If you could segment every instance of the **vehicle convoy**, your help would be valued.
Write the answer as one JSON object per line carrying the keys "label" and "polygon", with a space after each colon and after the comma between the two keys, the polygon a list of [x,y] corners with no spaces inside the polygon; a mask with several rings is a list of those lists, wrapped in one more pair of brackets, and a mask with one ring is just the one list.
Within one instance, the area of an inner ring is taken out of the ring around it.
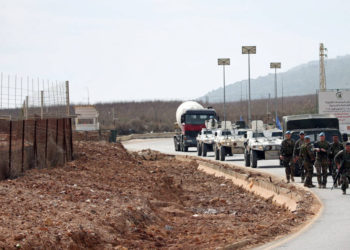
{"label": "vehicle convoy", "polygon": [[205,126],[205,121],[211,118],[216,118],[216,111],[211,108],[205,108],[197,102],[191,101],[186,101],[179,106],[176,112],[176,125],[177,127],[176,134],[173,139],[174,141],[175,151],[180,151],[187,152],[189,147],[197,147],[197,142],[196,138],[198,134]]}
{"label": "vehicle convoy", "polygon": [[245,143],[244,157],[245,161],[245,166],[250,166],[256,169],[258,160],[270,160],[279,159],[279,152],[281,147],[282,139],[277,137],[266,137],[264,134],[263,125],[262,121],[252,121],[252,130],[247,131],[247,140]]}
{"label": "vehicle convoy", "polygon": [[[214,134],[215,136],[213,149],[215,154],[215,159],[218,160],[225,161],[225,159],[226,155],[233,156],[233,154],[242,154],[244,151],[244,144],[245,138],[241,136],[234,136],[231,131],[232,130],[227,129],[226,130],[224,126],[221,126],[221,129],[217,129]],[[229,127],[230,126],[226,126],[228,129]]]}
{"label": "vehicle convoy", "polygon": [[212,118],[206,121],[205,120],[205,124],[206,128],[203,128],[199,133],[196,139],[197,139],[197,155],[200,156],[207,156],[207,152],[211,152],[213,151],[214,139],[214,133],[215,131],[218,127],[218,122],[216,119]]}
{"label": "vehicle convoy", "polygon": [[[305,114],[303,115],[299,115],[283,116],[283,132],[290,131],[292,135],[292,139],[296,141],[299,139],[299,132],[304,130],[304,134],[310,137],[311,142],[313,143],[319,140],[319,134],[324,131],[325,135],[325,139],[331,144],[333,135],[338,135],[340,142],[345,142],[349,139],[347,134],[341,134],[339,128],[339,122],[338,118],[332,115],[318,114]],[[300,168],[298,160],[295,164],[295,175],[299,177],[301,170],[301,166]]]}

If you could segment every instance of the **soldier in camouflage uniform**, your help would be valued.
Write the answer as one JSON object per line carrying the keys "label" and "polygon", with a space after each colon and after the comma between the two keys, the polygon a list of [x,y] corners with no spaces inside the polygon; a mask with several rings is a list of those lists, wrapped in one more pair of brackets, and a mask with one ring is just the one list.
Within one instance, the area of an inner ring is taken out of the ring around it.
{"label": "soldier in camouflage uniform", "polygon": [[306,135],[304,141],[305,143],[301,145],[300,149],[299,158],[303,165],[303,169],[304,169],[306,173],[305,174],[306,178],[305,179],[304,186],[311,188],[316,186],[312,184],[313,170],[313,163],[315,159],[314,154],[312,150],[312,145],[310,141],[310,137]]}
{"label": "soldier in camouflage uniform", "polygon": [[302,162],[301,158],[299,158],[300,153],[300,149],[301,147],[304,143],[304,135],[305,137],[304,131],[300,131],[299,136],[301,137],[296,141],[293,152],[294,163],[296,163],[299,165],[301,173],[301,182],[304,183],[305,177],[305,170],[303,166],[303,162]]}
{"label": "soldier in camouflage uniform", "polygon": [[[333,178],[333,183],[334,181],[337,173],[337,169],[336,164],[334,160],[334,158],[337,154],[339,152],[344,149],[344,148],[343,144],[339,142],[339,138],[338,135],[334,135],[333,138],[333,143],[330,144],[329,154],[329,158],[331,162],[331,163],[329,166],[329,173],[331,173]],[[337,187],[337,183],[336,182],[335,187]]]}
{"label": "soldier in camouflage uniform", "polygon": [[346,194],[346,189],[347,189],[349,185],[350,171],[350,142],[347,142],[346,145],[345,149],[339,152],[338,153],[335,157],[335,162],[339,170],[341,164],[345,164],[343,166],[343,170],[341,176],[341,181],[342,183],[341,188],[343,192],[343,194]]}
{"label": "soldier in camouflage uniform", "polygon": [[328,151],[330,147],[330,144],[325,140],[325,136],[324,132],[321,132],[319,136],[320,136],[320,141],[317,141],[314,145],[314,150],[317,152],[316,157],[315,167],[316,169],[317,177],[319,188],[326,188],[327,180],[328,168],[329,164]]}
{"label": "soldier in camouflage uniform", "polygon": [[285,168],[285,170],[287,182],[288,184],[290,181],[294,182],[294,171],[293,156],[293,152],[295,143],[293,139],[291,139],[291,133],[290,131],[286,131],[285,133],[285,137],[286,137],[282,142],[280,153],[280,158],[282,161]]}

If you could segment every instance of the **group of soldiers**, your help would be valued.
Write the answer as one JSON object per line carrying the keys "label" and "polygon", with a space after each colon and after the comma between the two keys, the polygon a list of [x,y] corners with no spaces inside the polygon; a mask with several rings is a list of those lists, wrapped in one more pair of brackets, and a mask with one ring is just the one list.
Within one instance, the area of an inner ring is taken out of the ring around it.
{"label": "group of soldiers", "polygon": [[316,169],[317,180],[319,188],[326,188],[328,172],[332,175],[334,186],[340,185],[344,195],[346,191],[349,185],[350,173],[350,142],[346,142],[345,150],[338,136],[334,134],[332,143],[328,143],[325,139],[325,133],[321,132],[319,135],[319,141],[316,141],[313,146],[311,143],[310,137],[305,135],[305,134],[302,130],[299,134],[299,139],[295,142],[291,137],[291,131],[285,131],[285,139],[283,140],[280,152],[280,158],[285,168],[287,182],[294,181],[295,164],[299,164],[300,168],[301,181],[305,187],[315,187],[312,182],[314,165]]}

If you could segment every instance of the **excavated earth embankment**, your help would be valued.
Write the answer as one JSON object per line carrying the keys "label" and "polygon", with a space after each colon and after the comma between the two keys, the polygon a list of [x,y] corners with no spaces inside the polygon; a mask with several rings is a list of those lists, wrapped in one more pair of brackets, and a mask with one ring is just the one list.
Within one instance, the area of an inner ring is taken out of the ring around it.
{"label": "excavated earth embankment", "polygon": [[[298,205],[294,211],[275,202],[272,197],[256,196],[242,187],[233,184],[231,180],[208,174],[200,170],[200,164],[194,159],[183,160],[153,151],[143,151],[136,153],[128,153],[121,144],[110,144],[98,142],[77,142],[75,146],[77,160],[62,167],[27,171],[25,176],[15,179],[0,182],[0,248],[43,249],[131,249],[136,248],[199,249],[225,247],[249,247],[273,240],[289,233],[302,225],[315,214],[315,197],[308,192],[288,185],[283,187],[297,193],[304,199],[298,201]],[[256,176],[249,176],[249,178],[267,179],[264,175]]]}

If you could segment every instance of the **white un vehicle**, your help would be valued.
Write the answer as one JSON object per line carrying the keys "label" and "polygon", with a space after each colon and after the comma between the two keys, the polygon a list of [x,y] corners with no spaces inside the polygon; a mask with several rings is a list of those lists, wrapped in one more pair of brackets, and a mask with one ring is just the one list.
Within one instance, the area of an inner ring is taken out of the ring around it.
{"label": "white un vehicle", "polygon": [[254,130],[247,131],[247,140],[245,143],[245,149],[244,154],[245,162],[245,166],[250,166],[256,169],[258,160],[272,160],[279,159],[279,156],[282,140],[280,137],[272,137],[274,136],[266,137],[260,126],[256,126]]}

